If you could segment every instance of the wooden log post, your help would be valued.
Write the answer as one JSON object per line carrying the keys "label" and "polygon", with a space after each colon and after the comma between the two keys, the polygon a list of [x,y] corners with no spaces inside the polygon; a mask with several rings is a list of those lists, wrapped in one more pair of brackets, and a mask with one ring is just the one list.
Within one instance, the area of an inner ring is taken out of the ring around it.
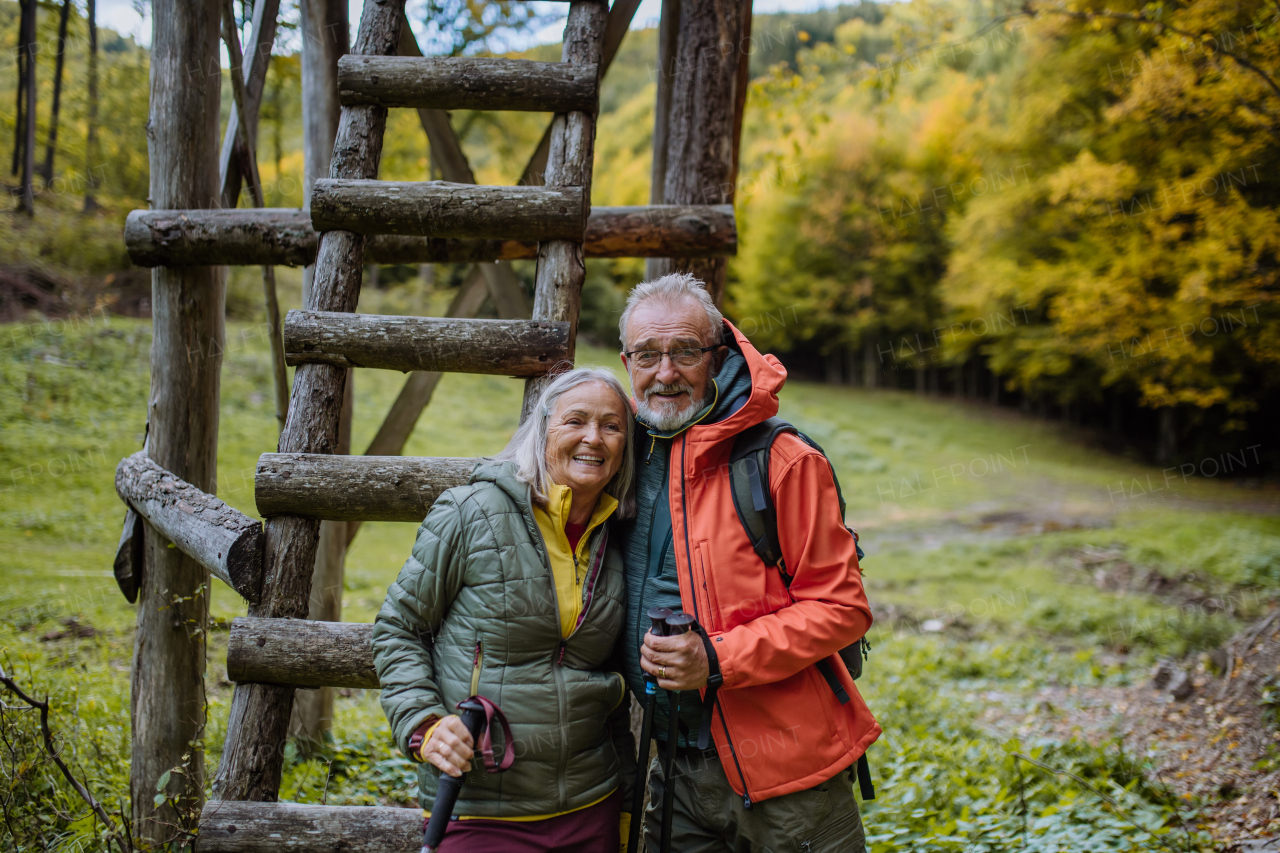
{"label": "wooden log post", "polygon": [[140,452],[121,460],[117,468],[115,482],[117,493],[126,504],[146,521],[150,527],[250,602],[257,601],[261,590],[263,539],[261,523],[232,508],[214,496],[179,478]]}
{"label": "wooden log post", "polygon": [[[302,61],[304,144],[304,207],[309,207],[311,189],[316,179],[328,177],[332,151],[338,128],[340,110],[337,79],[337,64],[340,57],[349,51],[348,0],[299,0],[303,36]],[[341,525],[322,523],[319,530],[316,562],[308,611],[310,618],[335,621],[341,618],[341,591],[344,573],[346,529]],[[308,691],[296,697],[290,732],[305,746],[321,739],[332,719],[333,692],[325,690]],[[337,453],[349,453],[354,375],[349,371],[339,427]],[[309,293],[313,270],[309,265],[304,269],[303,294]],[[308,264],[314,260],[314,251]]]}
{"label": "wooden log post", "polygon": [[[147,530],[132,669],[132,738],[130,780],[134,840],[157,848],[195,830],[204,795],[205,631],[208,619],[209,571],[154,530]],[[152,272],[153,339],[150,356],[151,383],[146,454],[154,463],[207,493],[215,495],[220,373],[224,336],[225,271],[214,267],[159,268]],[[153,30],[150,58],[150,107],[148,141],[151,203],[158,208],[201,208],[218,205],[218,140],[221,78],[219,67],[220,10],[218,4],[155,0],[151,6]],[[160,793],[156,784],[163,774],[169,780]],[[167,797],[161,806],[153,805],[157,792]]]}
{"label": "wooden log post", "polygon": [[343,105],[375,104],[390,108],[414,108],[444,110],[536,111],[541,112],[595,111],[599,102],[595,70],[555,63],[497,58],[447,57],[362,57],[348,56],[339,61],[339,86]]}
{"label": "wooden log post", "polygon": [[422,811],[418,809],[370,806],[333,806],[286,803],[253,803],[209,802],[200,820],[199,853],[358,853],[382,853],[417,850],[422,844]]}
{"label": "wooden log post", "polygon": [[[540,241],[536,277],[533,316],[535,320],[565,321],[570,324],[570,360],[576,342],[582,287],[585,277],[583,246],[580,235],[575,239],[562,238]],[[575,111],[557,114],[553,119],[544,185],[554,189],[578,188],[589,208],[596,118],[595,112]],[[571,4],[564,34],[561,62],[595,68],[598,75],[602,62],[608,12],[606,4],[597,0],[578,0]],[[526,383],[522,420],[532,408],[547,381],[544,377],[530,380]],[[582,220],[585,232],[586,215]]]}
{"label": "wooden log post", "polygon": [[[300,31],[302,35],[301,70],[304,159],[303,209],[309,208],[313,181],[329,176],[332,153],[339,125],[340,109],[337,76],[338,59],[349,52],[349,27],[348,0],[299,0]],[[313,271],[309,263],[303,274],[303,289],[304,301],[310,287]]]}
{"label": "wooden log post", "polygon": [[[125,242],[132,262],[138,266],[243,265],[278,265],[301,266],[313,263],[318,239],[308,211],[290,208],[223,210],[134,210],[126,217]],[[583,253],[590,258],[672,257],[718,257],[736,254],[737,235],[732,205],[707,206],[666,205],[593,207],[587,221]],[[366,260],[384,264],[459,263],[537,258],[537,243],[512,240],[484,240],[376,234],[366,241]],[[498,311],[504,319],[528,318],[528,312],[518,307]]]}
{"label": "wooden log post", "polygon": [[300,688],[335,687],[378,689],[380,684],[373,660],[372,643],[372,624],[299,620],[260,619],[241,617],[233,620],[228,644],[227,669],[229,680],[291,685]]}
{"label": "wooden log post", "polygon": [[[733,199],[734,127],[740,51],[747,48],[740,38],[743,20],[742,0],[710,0],[673,2],[664,3],[664,16],[678,7],[679,21],[675,58],[670,61],[671,73],[668,115],[666,119],[666,152],[662,199],[664,204],[691,205],[724,204]],[[690,272],[702,281],[718,304],[722,300],[725,276],[725,261],[718,258],[662,259],[647,265],[646,275],[654,277],[677,271]]]}
{"label": "wooden log post", "polygon": [[328,179],[315,181],[311,202],[312,222],[317,231],[340,229],[360,234],[395,234],[443,237],[537,240],[581,238],[586,226],[586,201],[581,188],[482,186],[441,181],[409,182]]}
{"label": "wooden log post", "polygon": [[377,456],[339,456],[324,454],[275,453],[261,455],[255,477],[255,499],[260,512],[268,519],[279,516],[299,516],[338,521],[400,521],[421,522],[432,505],[445,490],[465,483],[479,460],[474,458]]}
{"label": "wooden log post", "polygon": [[[272,800],[277,796],[293,699],[293,688],[258,684],[239,684],[234,691],[222,761],[213,785],[216,798],[228,800]],[[308,611],[319,532],[317,520],[295,516],[269,519],[266,525],[267,547],[264,588],[260,603],[251,607],[248,615],[273,618],[302,618]],[[279,442],[281,453],[332,453],[338,444],[339,422],[346,381],[346,370],[332,365],[307,364],[296,371],[288,422]],[[349,232],[328,232],[321,236],[313,281],[305,305],[310,310],[352,312],[357,305],[363,268],[363,237]],[[330,171],[331,177],[341,179],[371,179],[376,177],[386,123],[386,108],[365,106],[343,108]],[[355,52],[366,55],[389,55],[395,51],[403,18],[403,0],[364,3]]]}
{"label": "wooden log post", "polygon": [[[246,112],[250,123],[250,137],[256,139],[256,126],[278,22],[280,0],[257,0],[253,8],[250,39],[246,46],[242,60]],[[240,168],[247,157],[239,133],[242,124],[238,109],[230,113],[223,139],[219,159],[219,184],[221,188],[222,207],[235,209],[245,176]]]}
{"label": "wooden log post", "polygon": [[410,371],[428,371],[493,374],[525,377],[543,375],[565,358],[568,348],[568,324],[521,320],[464,319],[294,311],[288,312],[285,333],[288,364],[322,363],[340,366]]}

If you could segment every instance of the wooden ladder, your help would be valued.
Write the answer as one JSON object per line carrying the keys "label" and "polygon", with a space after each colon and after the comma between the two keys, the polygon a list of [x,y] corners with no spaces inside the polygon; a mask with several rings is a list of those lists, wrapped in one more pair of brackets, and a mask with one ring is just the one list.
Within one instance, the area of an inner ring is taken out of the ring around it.
{"label": "wooden ladder", "polygon": [[[297,369],[278,452],[260,456],[254,492],[264,526],[172,474],[140,452],[119,463],[115,486],[129,509],[114,565],[127,600],[135,600],[142,571],[144,522],[249,601],[249,616],[233,620],[228,647],[228,676],[236,683],[222,760],[200,820],[197,849],[207,851],[410,850],[420,845],[421,811],[406,808],[336,807],[277,803],[295,688],[379,688],[372,657],[370,624],[306,621],[321,521],[421,521],[441,492],[466,481],[477,459],[334,455],[347,370],[353,367],[401,370],[412,374],[370,453],[399,453],[441,370],[526,377],[524,412],[537,396],[551,367],[574,356],[585,256],[706,258],[734,254],[737,238],[731,205],[590,208],[592,158],[601,73],[623,36],[640,0],[571,2],[559,64],[490,58],[422,58],[404,23],[404,0],[365,0],[355,52],[338,63],[342,112],[328,180],[316,181],[310,210],[155,210],[131,212],[124,233],[130,256],[141,266],[316,264],[304,311],[290,311],[283,325],[284,355]],[[444,109],[552,111],[554,118],[519,186],[476,186]],[[356,315],[365,258],[375,262],[480,262],[445,318]],[[388,108],[416,108],[450,183],[376,181]],[[509,271],[489,261],[537,257],[537,271],[531,319]],[[487,287],[503,320],[472,320]]]}
{"label": "wooden ladder", "polygon": [[[526,377],[526,411],[555,363],[573,359],[583,277],[595,126],[607,6],[602,0],[571,2],[560,64],[501,59],[399,57],[404,0],[365,0],[355,52],[339,62],[341,117],[328,180],[317,181],[312,191],[312,222],[320,234],[314,278],[304,311],[290,311],[283,328],[287,361],[297,367],[287,420],[276,454],[263,455],[258,479],[284,488],[259,492],[259,507],[266,519],[262,590],[247,619],[236,620],[227,664],[237,682],[214,797],[204,808],[197,845],[201,851],[288,848],[410,850],[420,844],[421,811],[410,809],[320,807],[276,804],[294,689],[302,681],[376,688],[367,626],[305,622],[321,518],[420,520],[435,495],[467,478],[473,461],[334,456],[347,367],[413,371],[464,371]],[[494,320],[356,315],[367,236],[380,234],[537,241],[537,268],[532,320]],[[437,182],[376,181],[388,107],[427,109],[531,110],[555,113],[543,185],[506,187]],[[257,658],[251,652],[285,653],[293,665]],[[322,672],[340,661],[360,674]]]}

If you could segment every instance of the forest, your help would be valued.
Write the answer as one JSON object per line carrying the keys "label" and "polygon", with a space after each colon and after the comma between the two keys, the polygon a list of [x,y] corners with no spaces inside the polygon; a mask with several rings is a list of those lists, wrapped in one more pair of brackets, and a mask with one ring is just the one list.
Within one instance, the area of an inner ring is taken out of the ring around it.
{"label": "forest", "polygon": [[[1280,412],[1280,4],[1273,0],[909,0],[754,15],[737,184],[705,188],[705,203],[734,203],[739,248],[728,264],[724,312],[761,351],[777,354],[789,371],[781,412],[827,449],[866,551],[866,586],[876,619],[862,692],[886,731],[869,755],[880,796],[864,810],[870,851],[1253,851],[1280,834],[1280,497],[1275,422]],[[46,700],[54,741],[15,693],[0,691],[0,847],[18,850],[123,850],[129,824],[130,684],[136,617],[111,575],[123,508],[112,481],[117,462],[142,448],[147,431],[152,271],[131,265],[122,235],[126,215],[148,205],[149,50],[132,38],[91,23],[95,0],[0,0],[0,134],[13,210],[0,217],[0,677]],[[255,519],[254,466],[278,441],[261,268],[228,268],[216,496]],[[393,744],[374,690],[340,689],[325,743],[288,743],[281,801],[332,805],[415,805],[416,768]],[[636,22],[601,85],[591,202],[599,206],[649,203],[659,34],[655,22]],[[560,46],[531,38],[557,20],[544,3],[408,0],[409,20],[428,54],[560,59]],[[262,99],[256,151],[266,207],[302,207],[304,166],[298,2],[286,1]],[[497,453],[519,423],[520,389],[504,376],[447,376],[403,451],[404,456],[477,456]],[[514,184],[547,124],[547,114],[456,110],[450,117],[479,183]],[[470,272],[467,264],[366,265],[360,313],[442,315]],[[577,361],[617,369],[618,319],[628,291],[645,276],[644,259],[588,259]],[[341,619],[371,622],[413,539],[413,525],[371,521],[347,553]],[[230,626],[246,604],[220,581],[208,587],[206,726],[200,744],[210,779],[223,751],[233,687],[225,662]],[[389,116],[379,178],[417,182],[442,176],[416,114],[400,109]],[[350,446],[367,447],[402,380],[384,370],[359,375]],[[302,305],[302,269],[275,269],[283,309]],[[235,108],[229,71],[221,67],[222,128]],[[532,295],[536,262],[516,260],[510,265]],[[178,766],[155,789],[157,805],[190,767]],[[94,813],[68,777],[79,778],[104,809]],[[246,40],[253,1],[233,4]]]}
{"label": "forest", "polygon": [[[1118,448],[1164,463],[1182,455],[1211,455],[1253,444],[1277,415],[1277,156],[1280,60],[1275,6],[1261,0],[1154,7],[1083,2],[1065,7],[932,1],[847,5],[808,14],[760,15],[752,37],[751,82],[736,200],[743,250],[729,267],[728,309],[795,369],[834,382],[985,399],[1096,431]],[[0,263],[28,301],[115,299],[120,309],[137,312],[146,278],[130,268],[117,235],[126,211],[146,204],[147,51],[106,29],[99,38],[96,107],[88,92],[85,10],[69,2],[64,74],[52,176],[36,175],[35,221],[8,221]],[[655,30],[632,32],[603,87],[593,202],[604,206],[647,202],[654,83],[650,69]],[[268,206],[300,206],[302,190],[300,75],[297,53],[273,56],[264,98],[259,159]],[[480,180],[511,180],[543,127],[537,114],[462,113],[453,117]],[[623,291],[641,275],[638,264],[593,261],[583,328],[608,342]],[[37,17],[35,140],[46,154],[60,19],[51,6]],[[410,115],[394,114],[380,173],[386,179],[420,179],[430,172],[428,146]],[[257,286],[247,277],[228,297],[230,316],[252,318]],[[18,3],[0,3],[0,40],[17,57]],[[474,54],[489,44],[481,27],[441,49]],[[377,288],[394,290],[420,273],[391,267],[376,274]],[[0,129],[18,140],[12,99],[0,107]],[[0,89],[17,89],[17,66],[0,69]],[[458,284],[462,270],[441,269],[437,288]],[[518,9],[502,21],[513,26],[529,23]],[[232,110],[230,85],[223,85],[224,115]]]}

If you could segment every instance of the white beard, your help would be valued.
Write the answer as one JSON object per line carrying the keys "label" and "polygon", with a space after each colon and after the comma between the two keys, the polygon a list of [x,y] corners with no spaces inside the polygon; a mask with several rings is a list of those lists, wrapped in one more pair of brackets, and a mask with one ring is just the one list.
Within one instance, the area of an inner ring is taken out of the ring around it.
{"label": "white beard", "polygon": [[[711,388],[704,397],[686,408],[677,412],[661,413],[648,405],[648,397],[653,395],[656,390],[671,390],[670,386],[657,385],[651,388],[645,398],[637,401],[637,415],[641,421],[658,432],[672,432],[683,427],[697,416],[710,402]],[[692,399],[691,388],[682,384],[681,388],[689,391]]]}

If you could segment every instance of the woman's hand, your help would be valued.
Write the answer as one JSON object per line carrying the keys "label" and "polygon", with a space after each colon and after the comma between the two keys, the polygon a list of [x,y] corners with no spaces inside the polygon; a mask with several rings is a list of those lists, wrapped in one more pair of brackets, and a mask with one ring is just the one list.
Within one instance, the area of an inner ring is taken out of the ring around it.
{"label": "woman's hand", "polygon": [[421,757],[426,761],[452,776],[460,777],[471,769],[470,762],[474,754],[474,743],[470,733],[458,715],[450,715],[443,718],[432,732],[429,738],[420,751]]}

